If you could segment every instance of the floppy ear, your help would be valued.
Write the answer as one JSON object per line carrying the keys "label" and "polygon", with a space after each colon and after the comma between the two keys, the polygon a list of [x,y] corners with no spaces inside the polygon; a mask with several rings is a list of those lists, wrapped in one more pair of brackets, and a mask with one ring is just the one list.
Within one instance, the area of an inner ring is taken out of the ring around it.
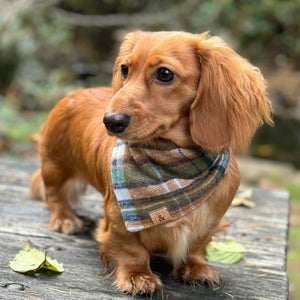
{"label": "floppy ear", "polygon": [[271,113],[272,114],[271,104],[266,92],[266,85],[263,77],[259,70],[232,50],[219,37],[210,37],[206,33],[198,36],[195,42],[198,59],[199,57],[200,77],[199,84],[195,99],[191,106],[190,115],[190,129],[193,141],[205,149],[211,151],[220,151],[227,147],[242,147],[248,144],[258,126],[262,125],[264,121],[272,125]]}
{"label": "floppy ear", "polygon": [[121,78],[120,67],[122,62],[132,51],[137,42],[145,33],[141,31],[137,31],[137,32],[128,33],[125,37],[125,38],[120,48],[120,50],[117,58],[114,65],[113,72],[112,84],[113,92],[116,93],[122,86],[122,82]]}

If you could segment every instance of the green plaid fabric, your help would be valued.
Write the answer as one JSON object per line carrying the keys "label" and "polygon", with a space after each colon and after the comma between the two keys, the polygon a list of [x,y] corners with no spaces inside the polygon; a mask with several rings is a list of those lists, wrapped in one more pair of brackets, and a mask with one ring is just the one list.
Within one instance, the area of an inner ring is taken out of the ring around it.
{"label": "green plaid fabric", "polygon": [[133,232],[141,230],[176,219],[188,213],[197,207],[213,193],[213,187],[224,177],[230,158],[230,150],[227,149],[221,153],[210,152],[206,152],[200,148],[180,148],[173,144],[163,142],[154,145],[141,143],[128,143],[118,140],[113,149],[111,167],[111,175],[114,190],[127,230]]}

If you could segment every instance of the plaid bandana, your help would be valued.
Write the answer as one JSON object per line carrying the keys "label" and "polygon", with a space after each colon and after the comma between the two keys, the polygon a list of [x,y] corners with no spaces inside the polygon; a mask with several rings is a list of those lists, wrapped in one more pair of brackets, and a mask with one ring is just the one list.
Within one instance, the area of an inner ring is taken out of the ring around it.
{"label": "plaid bandana", "polygon": [[162,142],[151,146],[150,144],[138,143],[129,143],[118,140],[114,147],[112,155],[111,170],[112,181],[114,190],[127,230],[132,232],[139,231],[152,226],[174,220],[190,212],[196,208],[212,194],[215,186],[224,176],[229,162],[230,154],[229,148],[222,153],[206,152],[200,148],[180,148],[173,144]]}

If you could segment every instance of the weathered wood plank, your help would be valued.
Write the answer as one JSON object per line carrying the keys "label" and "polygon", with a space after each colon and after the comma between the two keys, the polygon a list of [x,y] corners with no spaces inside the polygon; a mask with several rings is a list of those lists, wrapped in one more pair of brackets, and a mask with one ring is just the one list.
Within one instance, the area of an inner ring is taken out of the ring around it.
{"label": "weathered wood plank", "polygon": [[[30,199],[28,192],[29,174],[35,170],[38,164],[0,161],[0,295],[0,299],[130,299],[132,298],[119,292],[111,285],[111,280],[104,280],[104,276],[100,276],[101,265],[98,253],[99,245],[94,241],[91,233],[73,236],[68,236],[50,231],[47,226],[49,213],[44,203]],[[222,276],[222,284],[214,289],[202,286],[198,287],[191,287],[173,278],[171,266],[161,258],[153,258],[152,263],[152,269],[162,275],[162,280],[165,285],[163,295],[156,295],[151,299],[232,299],[287,299],[288,289],[288,284],[286,272],[286,246],[288,226],[289,202],[287,193],[279,191],[269,191],[255,190],[253,197],[257,207],[251,209],[240,207],[231,207],[226,216],[232,223],[227,232],[216,235],[217,239],[232,239],[242,243],[248,251],[242,261],[235,265],[215,264],[219,269]],[[49,255],[64,263],[65,272],[60,275],[53,275],[46,272],[40,273],[30,276],[21,275],[12,271],[8,268],[8,262],[18,251],[23,244],[28,239],[41,248],[48,250]],[[95,220],[103,216],[101,196],[90,189],[83,202],[85,209],[79,211]],[[138,296],[137,299],[147,299],[150,297]]]}

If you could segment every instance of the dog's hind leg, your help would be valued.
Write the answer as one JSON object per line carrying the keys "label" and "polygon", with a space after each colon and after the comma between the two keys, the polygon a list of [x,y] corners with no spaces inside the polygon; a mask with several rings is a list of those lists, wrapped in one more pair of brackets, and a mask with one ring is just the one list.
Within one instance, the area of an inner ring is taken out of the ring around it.
{"label": "dog's hind leg", "polygon": [[38,170],[33,176],[31,182],[31,194],[34,196],[45,200],[50,210],[51,214],[49,226],[51,230],[68,234],[73,234],[82,231],[84,224],[76,215],[72,210],[71,203],[77,201],[79,196],[78,185],[72,183],[72,180],[68,174],[51,162],[43,162],[42,168],[40,172]]}

